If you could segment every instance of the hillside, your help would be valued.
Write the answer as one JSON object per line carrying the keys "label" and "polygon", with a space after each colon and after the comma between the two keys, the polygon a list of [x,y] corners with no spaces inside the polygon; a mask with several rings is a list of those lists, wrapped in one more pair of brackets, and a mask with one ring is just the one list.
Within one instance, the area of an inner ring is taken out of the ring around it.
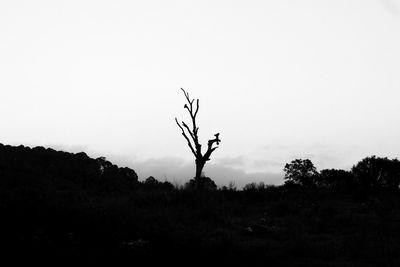
{"label": "hillside", "polygon": [[77,154],[52,150],[54,149],[39,147],[31,148],[23,146],[16,147],[0,144],[0,171],[2,187],[19,189],[49,191],[47,190],[64,191],[79,191],[95,193],[132,190],[139,180],[134,170],[127,168],[120,168],[108,161],[104,158],[92,159],[82,152]]}

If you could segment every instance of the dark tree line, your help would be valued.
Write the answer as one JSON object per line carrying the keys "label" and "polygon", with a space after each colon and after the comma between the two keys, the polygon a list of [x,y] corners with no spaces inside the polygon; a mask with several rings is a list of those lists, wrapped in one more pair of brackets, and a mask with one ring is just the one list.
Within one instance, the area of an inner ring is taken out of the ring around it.
{"label": "dark tree line", "polygon": [[[120,192],[130,192],[139,186],[143,186],[148,189],[164,189],[171,190],[175,188],[171,183],[159,181],[151,176],[140,184],[138,177],[135,171],[129,168],[121,168],[111,163],[103,157],[92,159],[82,152],[77,154],[57,151],[49,148],[38,147],[32,148],[21,146],[16,147],[0,144],[0,185],[4,188],[21,187],[40,190],[44,188],[48,190],[60,189],[101,193]],[[325,169],[318,171],[310,159],[296,159],[284,166],[285,177],[285,186],[294,186],[323,188],[335,191],[352,190],[356,188],[371,189],[383,189],[398,190],[400,185],[400,160],[391,158],[371,156],[363,159],[353,166],[350,171],[335,169]],[[196,190],[200,188],[207,190],[216,190],[217,186],[211,178],[203,177],[200,181],[190,180],[182,187],[189,190]],[[260,188],[265,186],[250,184],[244,189]]]}
{"label": "dark tree line", "polygon": [[348,171],[337,169],[325,169],[318,172],[310,159],[296,159],[285,165],[284,169],[285,175],[285,185],[296,185],[306,187],[317,187],[335,190],[350,190],[355,188],[376,189],[390,189],[395,190],[399,189],[400,183],[400,161],[397,159],[389,159],[386,157],[381,157],[371,156],[361,160]]}

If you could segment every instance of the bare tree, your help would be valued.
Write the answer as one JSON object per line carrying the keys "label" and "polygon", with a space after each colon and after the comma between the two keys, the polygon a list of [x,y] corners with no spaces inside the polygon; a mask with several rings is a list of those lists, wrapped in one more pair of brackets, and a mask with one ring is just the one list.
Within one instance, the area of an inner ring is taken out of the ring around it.
{"label": "bare tree", "polygon": [[219,133],[215,134],[215,138],[208,140],[207,150],[203,156],[202,151],[202,146],[199,142],[198,133],[199,128],[196,124],[196,117],[198,113],[199,109],[199,99],[197,99],[195,105],[194,104],[195,99],[190,99],[189,94],[185,90],[181,88],[188,103],[184,105],[184,108],[188,110],[191,119],[192,125],[191,129],[183,120],[181,125],[176,117],[175,120],[182,132],[182,134],[186,140],[191,151],[195,157],[196,169],[195,177],[195,181],[198,182],[201,177],[202,171],[207,161],[209,161],[211,154],[219,147],[213,144],[219,145],[221,141],[219,138]]}

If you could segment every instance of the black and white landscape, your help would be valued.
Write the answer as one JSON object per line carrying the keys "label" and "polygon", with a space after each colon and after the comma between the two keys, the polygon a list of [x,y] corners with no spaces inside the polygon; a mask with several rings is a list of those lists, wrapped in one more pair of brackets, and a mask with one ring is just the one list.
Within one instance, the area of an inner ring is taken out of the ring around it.
{"label": "black and white landscape", "polygon": [[400,150],[400,4],[400,0],[274,1],[183,1],[179,0],[115,1],[74,0],[66,1],[15,1],[0,1],[0,254],[0,261],[17,264],[86,265],[135,265],[144,264],[268,266],[400,266],[400,230],[400,163],[398,159]]}

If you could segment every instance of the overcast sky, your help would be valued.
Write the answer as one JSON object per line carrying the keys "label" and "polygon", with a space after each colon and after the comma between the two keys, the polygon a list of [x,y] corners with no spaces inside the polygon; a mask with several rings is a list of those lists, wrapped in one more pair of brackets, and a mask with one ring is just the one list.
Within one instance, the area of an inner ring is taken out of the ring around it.
{"label": "overcast sky", "polygon": [[318,168],[349,168],[364,157],[372,155],[398,157],[400,150],[400,0],[335,0],[217,1],[152,1],[101,1],[97,0],[35,1],[3,0],[0,4],[0,142],[5,144],[53,147],[72,152],[86,151],[92,157],[105,156],[114,163],[134,168],[142,179],[152,174],[158,178],[178,181],[194,176],[193,157],[174,120],[175,115],[182,120],[189,119],[183,107],[185,99],[179,88],[183,87],[195,98],[200,98],[199,124],[201,141],[205,142],[218,132],[222,141],[219,149],[215,151],[205,173],[220,184],[233,179],[239,185],[251,180],[280,183],[284,164],[296,158],[310,158]]}

